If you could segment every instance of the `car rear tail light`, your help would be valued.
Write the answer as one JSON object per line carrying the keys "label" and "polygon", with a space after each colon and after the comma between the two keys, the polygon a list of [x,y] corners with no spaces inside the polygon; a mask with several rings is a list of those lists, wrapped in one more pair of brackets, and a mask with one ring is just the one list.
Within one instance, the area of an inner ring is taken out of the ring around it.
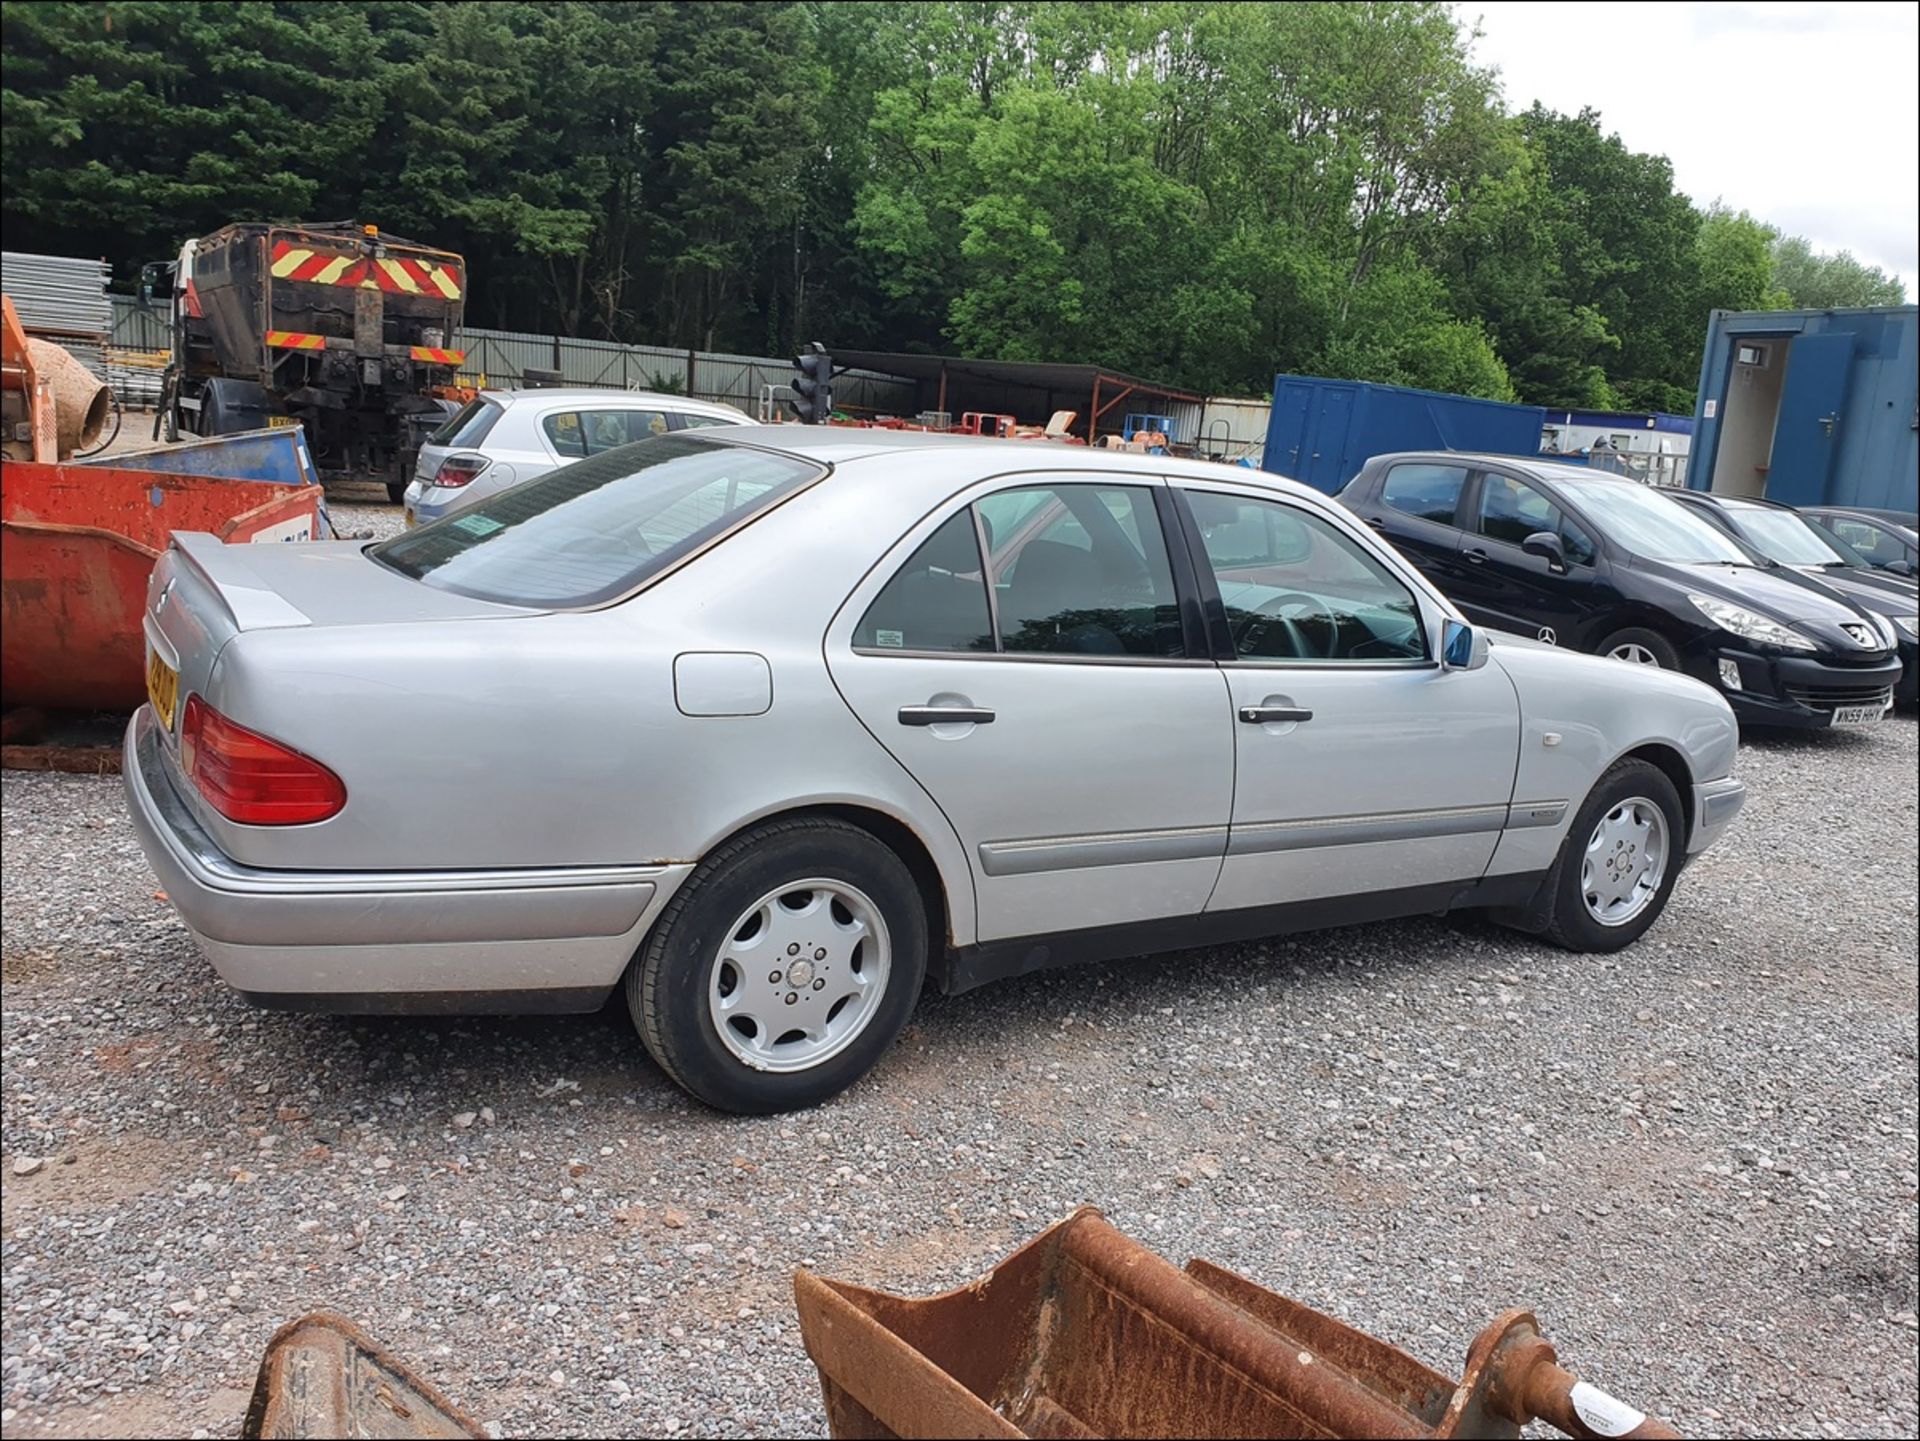
{"label": "car rear tail light", "polygon": [[196,696],[189,697],[183,719],[181,741],[182,768],[214,810],[234,822],[257,825],[295,825],[327,820],[345,806],[346,790],[340,778],[320,763],[230,720]]}
{"label": "car rear tail light", "polygon": [[456,488],[467,485],[490,466],[490,460],[483,456],[470,454],[462,455],[457,454],[449,456],[443,460],[433,476],[432,484],[439,487]]}

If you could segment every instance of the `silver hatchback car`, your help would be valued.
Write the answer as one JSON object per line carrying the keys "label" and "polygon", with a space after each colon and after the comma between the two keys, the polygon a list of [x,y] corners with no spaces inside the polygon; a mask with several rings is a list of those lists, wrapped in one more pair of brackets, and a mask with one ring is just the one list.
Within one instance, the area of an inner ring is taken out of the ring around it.
{"label": "silver hatchback car", "polygon": [[[1477,631],[1402,557],[1328,498],[1287,480],[1198,462],[998,441],[790,425],[671,434],[577,462],[422,529],[376,545],[236,546],[181,533],[154,569],[147,620],[150,700],[127,731],[123,784],[136,829],[168,895],[224,979],[261,1003],[342,1011],[586,1010],[621,986],[644,1044],[670,1076],[713,1106],[758,1113],[814,1103],[855,1081],[886,1052],[928,980],[950,993],[1048,966],[1468,906],[1583,951],[1618,950],[1656,921],[1688,857],[1713,841],[1741,807],[1736,725],[1724,699],[1698,681]],[[461,737],[427,766],[407,737]]]}
{"label": "silver hatchback car", "polygon": [[418,454],[414,476],[402,497],[408,526],[423,525],[576,460],[653,436],[711,426],[752,424],[751,417],[736,407],[658,392],[559,388],[482,392],[431,435]]}

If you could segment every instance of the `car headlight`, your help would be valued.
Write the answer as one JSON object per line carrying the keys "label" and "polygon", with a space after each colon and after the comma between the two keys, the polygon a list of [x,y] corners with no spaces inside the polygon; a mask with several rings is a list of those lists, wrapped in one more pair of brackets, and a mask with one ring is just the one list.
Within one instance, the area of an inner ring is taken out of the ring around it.
{"label": "car headlight", "polygon": [[1893,624],[1910,638],[1920,639],[1920,615],[1893,616]]}
{"label": "car headlight", "polygon": [[1744,639],[1785,649],[1811,651],[1818,649],[1816,642],[1765,616],[1726,601],[1699,594],[1688,593],[1688,601],[1716,626]]}

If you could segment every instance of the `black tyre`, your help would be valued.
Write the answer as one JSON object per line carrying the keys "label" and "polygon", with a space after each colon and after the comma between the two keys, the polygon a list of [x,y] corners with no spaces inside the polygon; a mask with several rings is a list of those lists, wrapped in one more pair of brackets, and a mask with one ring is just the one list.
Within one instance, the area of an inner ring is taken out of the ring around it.
{"label": "black tyre", "polygon": [[1687,840],[1683,808],[1674,785],[1664,772],[1646,761],[1627,758],[1605,772],[1578,811],[1544,884],[1549,907],[1546,934],[1563,947],[1580,952],[1609,952],[1628,946],[1649,928],[1664,910],[1685,860]]}
{"label": "black tyre", "polygon": [[869,833],[837,820],[805,819],[770,823],[729,842],[703,861],[670,901],[626,977],[629,1011],[649,1053],[674,1081],[708,1104],[732,1112],[762,1114],[810,1106],[843,1090],[864,1075],[895,1040],[914,1006],[926,971],[928,941],[924,908],[914,878],[897,855]]}
{"label": "black tyre", "polygon": [[1671,641],[1657,632],[1642,628],[1629,628],[1610,635],[1597,649],[1598,654],[1639,664],[1654,665],[1667,670],[1680,670],[1679,653]]}
{"label": "black tyre", "polygon": [[406,481],[390,482],[386,483],[385,488],[389,503],[400,504],[403,500],[407,485]]}

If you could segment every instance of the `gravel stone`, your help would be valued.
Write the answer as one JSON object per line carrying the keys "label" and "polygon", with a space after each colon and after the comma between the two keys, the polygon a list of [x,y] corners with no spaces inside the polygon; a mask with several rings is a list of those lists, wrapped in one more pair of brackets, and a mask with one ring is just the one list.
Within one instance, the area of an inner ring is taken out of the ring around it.
{"label": "gravel stone", "polygon": [[219,983],[163,900],[130,832],[114,779],[7,772],[0,784],[4,1226],[0,1231],[0,1402],[8,1436],[234,1434],[265,1342],[280,1323],[322,1305],[352,1317],[502,1435],[824,1435],[825,1416],[791,1308],[793,1267],[923,1295],[966,1282],[1050,1221],[1089,1203],[1174,1262],[1203,1255],[1458,1374],[1469,1338],[1506,1306],[1529,1306],[1577,1373],[1693,1434],[1912,1435],[1916,1432],[1916,849],[1916,723],[1904,714],[1864,733],[1749,739],[1740,764],[1751,798],[1732,834],[1689,868],[1663,921],[1616,957],[1576,956],[1470,918],[1404,921],[1039,975],[920,1006],[901,1042],[864,1084],[804,1117],[732,1118],[699,1108],[648,1062],[621,1008],[565,1018],[344,1019],[253,1010]]}

